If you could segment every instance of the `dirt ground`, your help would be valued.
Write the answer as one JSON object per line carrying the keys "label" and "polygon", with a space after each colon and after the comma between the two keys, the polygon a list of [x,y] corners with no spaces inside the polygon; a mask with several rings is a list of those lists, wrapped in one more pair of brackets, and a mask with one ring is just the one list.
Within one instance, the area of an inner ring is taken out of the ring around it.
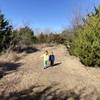
{"label": "dirt ground", "polygon": [[[3,78],[0,79],[0,100],[100,100],[100,68],[97,68],[87,67],[81,64],[78,58],[69,55],[68,51],[66,50],[65,46],[61,45],[56,45],[58,46],[48,47],[42,48],[42,49],[36,52],[32,53],[20,55],[19,59],[15,62],[16,61],[9,61],[8,63],[6,57],[4,61],[1,60],[0,58],[0,62],[6,61],[6,63],[1,63],[1,67],[3,64],[3,66],[14,67],[10,70],[7,70],[7,71],[3,77]],[[46,68],[48,69],[43,69],[43,58],[40,57],[46,49],[47,50],[50,52],[53,51],[56,57],[55,66],[51,67]],[[55,98],[55,99],[52,98],[56,97]]]}

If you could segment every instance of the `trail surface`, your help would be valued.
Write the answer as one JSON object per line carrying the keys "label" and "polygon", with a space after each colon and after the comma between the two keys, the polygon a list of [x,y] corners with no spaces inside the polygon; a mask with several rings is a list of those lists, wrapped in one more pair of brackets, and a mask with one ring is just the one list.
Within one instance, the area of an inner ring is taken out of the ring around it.
{"label": "trail surface", "polygon": [[[69,55],[69,54],[66,49],[63,45],[57,45],[59,46],[49,47],[43,48],[43,49],[34,53],[28,54],[27,55],[22,57],[21,59],[16,62],[16,64],[20,64],[20,68],[19,66],[16,71],[6,75],[1,79],[0,86],[0,94],[5,96],[7,94],[12,93],[16,91],[18,92],[28,89],[32,86],[38,86],[41,88],[37,88],[33,91],[38,91],[43,89],[44,87],[52,85],[53,89],[68,90],[72,89],[76,91],[77,92],[82,92],[81,90],[83,89],[83,93],[84,91],[86,95],[89,94],[92,96],[95,95],[89,100],[96,100],[96,98],[100,90],[100,69],[98,68],[92,68],[86,67],[80,63],[79,59],[75,57]],[[49,52],[53,50],[56,58],[55,65],[55,66],[47,68],[48,69],[43,69],[43,64],[42,59],[40,56],[43,54],[44,50],[48,50]],[[100,98],[98,99],[99,100]]]}

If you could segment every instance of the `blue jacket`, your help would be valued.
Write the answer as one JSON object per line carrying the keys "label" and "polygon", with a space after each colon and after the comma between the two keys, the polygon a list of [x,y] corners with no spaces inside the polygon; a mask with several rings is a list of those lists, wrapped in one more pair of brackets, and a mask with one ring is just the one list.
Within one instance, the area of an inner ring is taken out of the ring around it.
{"label": "blue jacket", "polygon": [[49,57],[49,61],[54,61],[55,60],[55,56],[54,55],[50,55]]}

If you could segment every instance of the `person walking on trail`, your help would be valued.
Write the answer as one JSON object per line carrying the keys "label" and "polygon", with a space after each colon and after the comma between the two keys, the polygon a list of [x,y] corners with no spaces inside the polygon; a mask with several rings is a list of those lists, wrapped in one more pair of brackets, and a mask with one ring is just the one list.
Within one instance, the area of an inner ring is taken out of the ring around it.
{"label": "person walking on trail", "polygon": [[53,51],[49,56],[50,66],[53,66],[54,65],[55,57],[53,53]]}
{"label": "person walking on trail", "polygon": [[40,57],[43,57],[44,69],[48,67],[48,63],[49,59],[48,51],[46,49],[45,53]]}

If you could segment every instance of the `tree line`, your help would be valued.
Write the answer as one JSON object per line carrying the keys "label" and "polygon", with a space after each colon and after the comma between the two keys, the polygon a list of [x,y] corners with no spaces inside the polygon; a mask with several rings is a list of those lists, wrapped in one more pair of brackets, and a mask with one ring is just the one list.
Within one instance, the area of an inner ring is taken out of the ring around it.
{"label": "tree line", "polygon": [[17,48],[18,49],[20,49],[26,46],[30,46],[37,43],[41,44],[42,43],[63,43],[64,39],[62,38],[60,34],[54,33],[53,32],[51,33],[44,34],[42,31],[39,35],[35,35],[33,30],[29,26],[25,26],[15,29],[14,29],[12,25],[10,25],[9,21],[5,18],[4,13],[3,15],[1,11],[0,13],[0,52],[3,52],[1,51],[6,52],[7,50],[11,51],[9,50],[13,50]]}
{"label": "tree line", "polygon": [[86,16],[81,18],[76,17],[73,22],[72,25],[74,27],[63,30],[61,33],[53,33],[53,32],[45,34],[42,31],[39,35],[35,35],[33,29],[28,26],[24,26],[17,29],[13,29],[13,26],[9,24],[9,21],[5,18],[4,13],[3,15],[0,11],[0,52],[4,52],[7,50],[13,50],[16,48],[20,49],[24,47],[30,46],[34,44],[49,43],[64,44],[67,48],[70,54],[75,56],[79,57],[81,62],[86,65],[89,66],[100,66],[100,6],[96,6],[98,7],[95,7],[94,11],[93,11]]}

